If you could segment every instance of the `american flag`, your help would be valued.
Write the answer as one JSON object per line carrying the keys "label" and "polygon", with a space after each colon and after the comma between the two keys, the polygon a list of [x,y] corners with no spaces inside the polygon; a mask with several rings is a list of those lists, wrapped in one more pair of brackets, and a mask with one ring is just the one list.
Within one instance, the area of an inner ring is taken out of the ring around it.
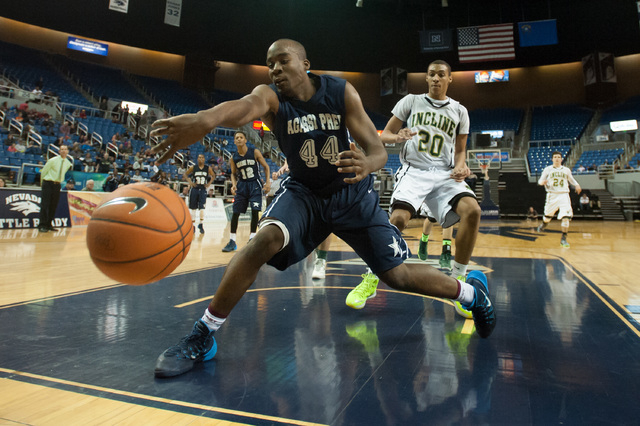
{"label": "american flag", "polygon": [[513,23],[493,25],[458,28],[458,41],[459,59],[461,63],[466,62],[491,61],[500,60],[511,60],[515,59]]}

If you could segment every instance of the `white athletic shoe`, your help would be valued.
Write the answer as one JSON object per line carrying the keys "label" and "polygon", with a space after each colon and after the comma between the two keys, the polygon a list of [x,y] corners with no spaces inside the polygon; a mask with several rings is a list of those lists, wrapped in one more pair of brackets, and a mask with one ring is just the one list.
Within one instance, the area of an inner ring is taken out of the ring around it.
{"label": "white athletic shoe", "polygon": [[312,275],[312,279],[325,279],[326,273],[326,264],[328,262],[324,259],[317,258],[315,263]]}

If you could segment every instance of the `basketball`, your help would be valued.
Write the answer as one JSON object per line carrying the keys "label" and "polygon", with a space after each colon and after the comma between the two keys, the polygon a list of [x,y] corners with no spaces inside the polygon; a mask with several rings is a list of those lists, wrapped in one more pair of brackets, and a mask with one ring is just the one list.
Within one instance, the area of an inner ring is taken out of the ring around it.
{"label": "basketball", "polygon": [[89,252],[92,260],[99,270],[114,280],[131,285],[143,285],[157,281],[167,276],[184,260],[189,250],[193,235],[191,217],[185,202],[167,186],[150,182],[125,185],[112,193],[94,212],[88,225],[86,239]]}

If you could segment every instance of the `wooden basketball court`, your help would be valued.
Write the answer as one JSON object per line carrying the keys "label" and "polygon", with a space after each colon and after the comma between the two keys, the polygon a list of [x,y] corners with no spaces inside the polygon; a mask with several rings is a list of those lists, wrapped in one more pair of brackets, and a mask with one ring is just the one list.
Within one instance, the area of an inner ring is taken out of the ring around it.
{"label": "wooden basketball court", "polygon": [[[499,322],[493,335],[485,341],[473,333],[473,323],[456,316],[450,302],[399,293],[380,283],[378,295],[360,312],[344,306],[344,297],[359,282],[365,266],[342,241],[334,239],[325,281],[311,280],[312,259],[308,259],[281,273],[265,265],[254,285],[216,336],[219,348],[216,358],[174,379],[154,379],[153,371],[156,357],[190,330],[216,291],[223,269],[234,254],[220,252],[228,240],[227,223],[206,223],[206,235],[196,235],[187,259],[168,279],[142,287],[124,286],[103,276],[90,261],[85,242],[86,227],[67,228],[43,235],[32,229],[0,230],[0,254],[3,266],[0,296],[0,424],[260,424],[405,425],[438,424],[636,424],[640,415],[640,286],[636,275],[640,242],[640,222],[573,221],[568,239],[572,248],[560,248],[560,223],[555,219],[543,234],[535,233],[535,222],[483,221],[471,266],[486,271]],[[436,228],[429,242],[429,262],[436,266],[440,248],[440,228]],[[415,219],[404,234],[415,254],[422,222]],[[248,223],[240,223],[238,246],[243,248],[249,235]]]}

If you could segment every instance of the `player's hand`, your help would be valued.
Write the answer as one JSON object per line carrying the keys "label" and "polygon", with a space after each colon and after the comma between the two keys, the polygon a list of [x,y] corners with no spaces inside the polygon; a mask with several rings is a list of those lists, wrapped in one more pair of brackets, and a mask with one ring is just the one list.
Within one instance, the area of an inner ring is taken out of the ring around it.
{"label": "player's hand", "polygon": [[235,195],[236,193],[237,187],[234,185],[231,186],[231,191],[232,195]]}
{"label": "player's hand", "polygon": [[462,182],[467,177],[471,174],[470,170],[466,164],[463,165],[455,168],[451,171],[450,176],[453,179],[458,182]]}
{"label": "player's hand", "polygon": [[575,188],[576,193],[578,194],[582,193],[580,192],[582,191],[580,186],[578,185],[576,185]]}
{"label": "player's hand", "polygon": [[263,185],[263,189],[264,193],[268,193],[269,192],[271,187],[271,183],[269,182],[267,182]]}
{"label": "player's hand", "polygon": [[150,134],[151,137],[160,136],[167,136],[163,141],[156,146],[152,148],[152,152],[161,155],[156,161],[159,163],[163,163],[170,159],[179,149],[183,149],[200,140],[210,131],[199,114],[185,114],[165,119],[157,120],[151,126],[155,128]]}
{"label": "player's hand", "polygon": [[359,182],[371,173],[371,169],[366,155],[356,147],[355,143],[351,142],[350,145],[350,150],[341,152],[339,154],[339,159],[335,164],[338,168],[338,173],[355,173],[355,176],[351,178],[345,178],[344,182],[351,184]]}
{"label": "player's hand", "polygon": [[412,139],[413,136],[417,135],[417,132],[413,132],[408,128],[403,128],[398,131],[398,132],[396,136],[396,140],[395,143],[401,143],[406,141]]}

